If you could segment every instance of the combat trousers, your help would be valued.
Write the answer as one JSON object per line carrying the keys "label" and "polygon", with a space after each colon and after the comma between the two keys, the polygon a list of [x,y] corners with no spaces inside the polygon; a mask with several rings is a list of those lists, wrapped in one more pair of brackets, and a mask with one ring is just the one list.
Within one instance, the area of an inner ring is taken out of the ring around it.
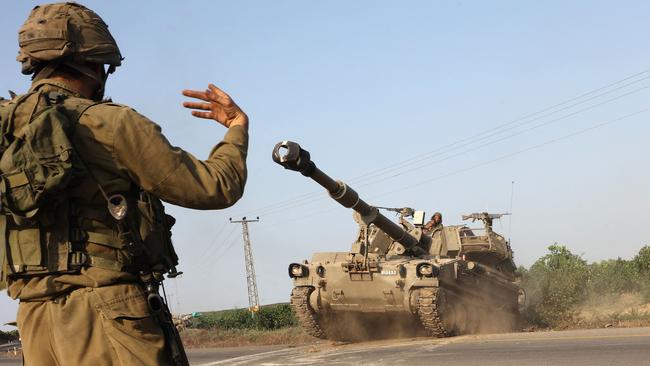
{"label": "combat trousers", "polygon": [[21,301],[18,311],[17,320],[22,343],[25,362],[26,366],[70,365],[90,366],[119,365],[169,365],[164,349],[164,334],[156,319],[152,317],[142,289],[136,284],[119,284],[97,288],[84,288],[75,290],[65,296],[50,301],[28,302]]}

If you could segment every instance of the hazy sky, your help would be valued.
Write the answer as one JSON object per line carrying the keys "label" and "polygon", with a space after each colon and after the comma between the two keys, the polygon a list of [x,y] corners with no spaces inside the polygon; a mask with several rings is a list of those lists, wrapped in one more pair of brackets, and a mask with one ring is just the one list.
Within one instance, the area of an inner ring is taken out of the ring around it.
{"label": "hazy sky", "polygon": [[[462,213],[482,211],[500,212],[510,210],[511,182],[515,181],[511,235],[517,263],[528,266],[556,241],[591,261],[618,257],[631,258],[648,240],[650,171],[648,165],[650,126],[650,53],[648,46],[650,3],[641,1],[277,1],[85,1],[106,20],[126,59],[109,81],[106,93],[117,102],[130,105],[162,126],[164,133],[175,144],[203,158],[224,134],[224,127],[191,117],[181,106],[183,88],[203,88],[211,81],[230,93],[250,117],[249,180],[244,198],[235,207],[221,211],[193,211],[169,206],[168,210],[179,219],[173,236],[185,276],[167,284],[173,310],[186,312],[248,306],[240,225],[228,224],[228,217],[260,216],[261,222],[250,225],[261,303],[286,302],[292,285],[285,271],[288,263],[308,258],[316,251],[347,251],[357,232],[350,212],[331,201],[315,184],[296,173],[284,170],[270,161],[272,147],[280,140],[293,139],[309,150],[318,166],[336,178],[344,179],[372,204],[443,212],[446,224],[458,224]],[[6,89],[23,92],[30,86],[16,61],[17,30],[36,1],[4,2],[0,25],[0,94],[7,96]],[[0,295],[0,322],[13,320],[17,304]],[[494,227],[507,235],[510,225],[507,219]]]}

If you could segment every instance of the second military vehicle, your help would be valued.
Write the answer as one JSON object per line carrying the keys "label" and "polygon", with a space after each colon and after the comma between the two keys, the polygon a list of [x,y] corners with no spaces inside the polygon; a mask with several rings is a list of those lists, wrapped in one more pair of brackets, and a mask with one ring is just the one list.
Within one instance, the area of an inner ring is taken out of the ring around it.
{"label": "second military vehicle", "polygon": [[392,210],[400,212],[399,223],[395,223],[359,197],[357,192],[342,182],[334,180],[317,168],[307,151],[294,142],[284,141],[276,145],[273,152],[273,160],[287,169],[297,171],[324,187],[333,199],[354,211],[354,217],[359,226],[359,232],[349,252],[333,252],[315,253],[310,261],[289,264],[288,273],[295,283],[291,295],[291,304],[302,326],[313,336],[334,339],[349,339],[371,337],[387,330],[394,336],[424,333],[437,337],[491,331],[511,330],[515,326],[524,295],[519,285],[511,248],[505,238],[492,230],[492,220],[500,218],[502,214],[474,213],[462,218],[483,221],[483,228],[472,229],[465,225],[437,227],[428,233],[424,225],[424,212],[405,208]]}

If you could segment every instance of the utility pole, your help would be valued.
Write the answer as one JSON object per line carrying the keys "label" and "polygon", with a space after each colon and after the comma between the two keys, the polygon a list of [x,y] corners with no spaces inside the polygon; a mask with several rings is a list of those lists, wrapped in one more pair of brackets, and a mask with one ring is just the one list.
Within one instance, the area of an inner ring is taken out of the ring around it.
{"label": "utility pole", "polygon": [[254,268],[252,250],[249,236],[248,223],[259,222],[259,216],[254,220],[247,220],[245,216],[242,219],[233,221],[232,218],[229,219],[231,223],[242,223],[242,231],[243,237],[246,272],[249,304],[249,310],[254,318],[255,313],[259,310],[259,299]]}

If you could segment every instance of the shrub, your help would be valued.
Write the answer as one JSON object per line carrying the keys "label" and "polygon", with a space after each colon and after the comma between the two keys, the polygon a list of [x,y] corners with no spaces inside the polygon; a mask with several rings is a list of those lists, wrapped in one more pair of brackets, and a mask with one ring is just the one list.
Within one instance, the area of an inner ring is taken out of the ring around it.
{"label": "shrub", "polygon": [[596,263],[590,264],[589,294],[593,297],[599,297],[605,295],[615,295],[632,292],[637,292],[641,290],[642,285],[639,272],[634,262],[619,258],[615,260],[606,260]]}
{"label": "shrub", "polygon": [[191,328],[209,329],[216,328],[225,330],[232,329],[248,329],[271,330],[294,326],[298,324],[293,312],[289,304],[276,304],[261,307],[259,311],[252,317],[248,309],[236,309],[203,314],[193,320]]}
{"label": "shrub", "polygon": [[529,299],[526,315],[532,323],[543,326],[556,326],[571,319],[577,305],[585,299],[586,289],[589,273],[586,261],[579,256],[572,253],[565,247],[556,243],[548,248],[550,253],[537,260],[526,274],[524,272],[523,284]]}
{"label": "shrub", "polygon": [[286,327],[297,326],[297,320],[289,304],[278,304],[276,305],[262,307],[256,315],[257,324],[260,329],[272,330]]}

